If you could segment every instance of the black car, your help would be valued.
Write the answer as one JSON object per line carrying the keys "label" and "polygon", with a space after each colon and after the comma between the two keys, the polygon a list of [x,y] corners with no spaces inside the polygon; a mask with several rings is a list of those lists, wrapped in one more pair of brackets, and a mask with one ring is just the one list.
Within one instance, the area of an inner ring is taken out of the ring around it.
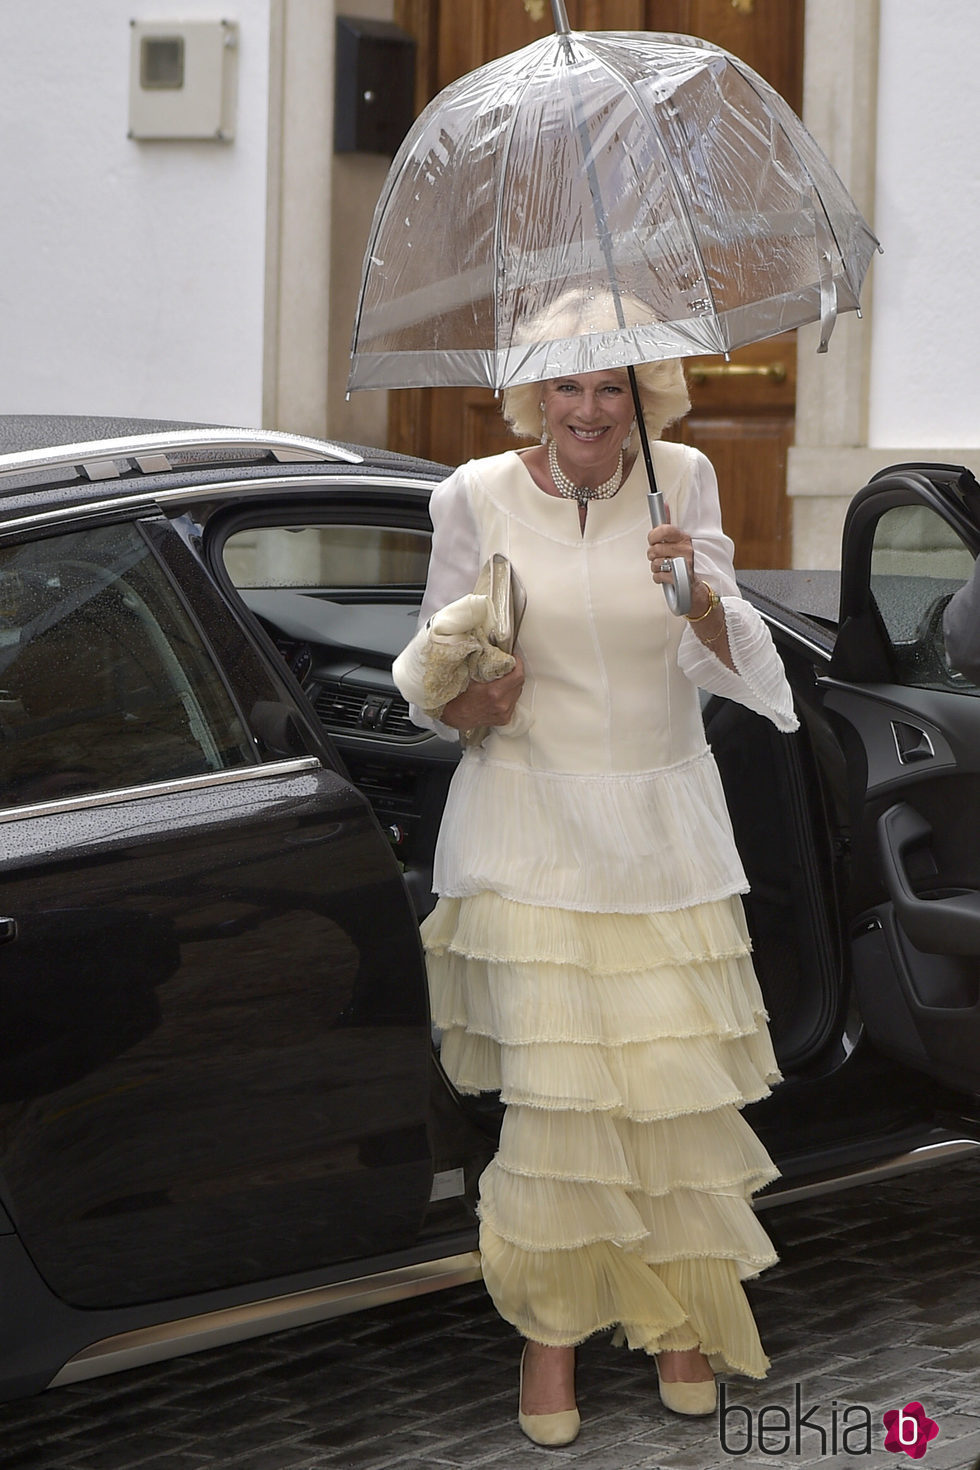
{"label": "black car", "polygon": [[[17,418],[0,421],[0,1393],[12,1396],[475,1278],[477,1178],[495,1148],[498,1101],[459,1097],[443,1074],[429,1020],[418,920],[429,909],[433,845],[458,749],[412,724],[389,667],[413,631],[429,554],[428,496],[442,466],[272,433],[114,420]],[[784,1173],[759,1205],[956,1157],[980,1146],[980,690],[948,666],[941,611],[980,551],[980,486],[957,467],[903,466],[883,473],[854,498],[845,533],[842,573],[744,573],[744,591],[771,625],[795,692],[801,730],[789,739],[743,708],[710,698],[703,709],[752,889],[747,911],[785,1083],[750,1116]]]}

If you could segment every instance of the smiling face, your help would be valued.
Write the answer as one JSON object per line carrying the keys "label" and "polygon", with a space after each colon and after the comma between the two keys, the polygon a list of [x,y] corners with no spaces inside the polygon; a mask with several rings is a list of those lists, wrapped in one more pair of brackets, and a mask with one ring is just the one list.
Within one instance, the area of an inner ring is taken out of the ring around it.
{"label": "smiling face", "polygon": [[614,474],[620,449],[632,423],[634,411],[626,370],[604,370],[550,380],[544,384],[542,399],[547,429],[554,441],[560,465],[575,483],[593,487]]}

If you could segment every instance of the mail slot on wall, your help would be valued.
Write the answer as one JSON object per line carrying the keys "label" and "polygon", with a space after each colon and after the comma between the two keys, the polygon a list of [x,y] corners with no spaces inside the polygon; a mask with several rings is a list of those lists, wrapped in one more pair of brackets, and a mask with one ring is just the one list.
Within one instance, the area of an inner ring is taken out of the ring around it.
{"label": "mail slot on wall", "polygon": [[366,152],[394,155],[414,120],[415,42],[411,36],[391,22],[338,15],[336,34],[335,146],[337,153]]}

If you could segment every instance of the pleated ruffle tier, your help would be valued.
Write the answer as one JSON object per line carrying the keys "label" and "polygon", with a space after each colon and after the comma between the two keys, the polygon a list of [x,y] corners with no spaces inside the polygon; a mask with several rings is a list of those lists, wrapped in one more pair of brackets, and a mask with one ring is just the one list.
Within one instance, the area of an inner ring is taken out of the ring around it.
{"label": "pleated ruffle tier", "polygon": [[[524,904],[590,913],[643,914],[701,906],[748,891],[748,884],[736,849],[721,779],[711,751],[706,747],[692,756],[659,770],[600,774],[545,770],[489,755],[480,747],[468,750],[454,772],[435,853],[433,889],[443,897],[476,897],[488,891]],[[490,736],[497,750],[508,745],[506,736]],[[507,812],[507,840],[502,840],[501,812]]]}
{"label": "pleated ruffle tier", "polygon": [[778,1074],[739,899],[715,901],[668,913],[590,913],[538,907],[485,892],[471,898],[441,899],[423,926],[434,1021],[442,1032],[442,1063],[460,1091],[499,1090],[506,1109],[498,1152],[481,1179],[481,1246],[485,1280],[500,1314],[528,1338],[555,1346],[572,1345],[615,1325],[627,1343],[650,1353],[701,1346],[716,1369],[762,1377],[768,1364],[740,1283],[774,1262],[776,1256],[748,1201],[778,1171],[738,1109],[764,1096]]}

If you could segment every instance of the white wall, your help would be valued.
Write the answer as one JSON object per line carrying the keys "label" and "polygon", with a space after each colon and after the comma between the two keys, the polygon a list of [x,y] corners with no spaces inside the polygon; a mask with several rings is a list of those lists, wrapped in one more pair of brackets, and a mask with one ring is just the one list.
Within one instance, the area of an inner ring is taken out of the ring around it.
{"label": "white wall", "polygon": [[978,164],[977,58],[980,53],[980,7],[975,0],[945,0],[927,7],[921,0],[881,0],[878,138],[875,226],[885,252],[875,262],[869,430],[869,445],[895,448],[910,446],[976,447],[980,442],[980,273],[976,264],[980,233],[980,168]]}
{"label": "white wall", "polygon": [[270,0],[238,0],[226,10],[240,25],[239,92],[236,139],[232,144],[129,141],[127,137],[130,19],[218,19],[226,12],[213,0],[4,0],[0,7],[0,186],[4,203],[0,231],[0,412],[87,412],[261,424],[262,396]]}

